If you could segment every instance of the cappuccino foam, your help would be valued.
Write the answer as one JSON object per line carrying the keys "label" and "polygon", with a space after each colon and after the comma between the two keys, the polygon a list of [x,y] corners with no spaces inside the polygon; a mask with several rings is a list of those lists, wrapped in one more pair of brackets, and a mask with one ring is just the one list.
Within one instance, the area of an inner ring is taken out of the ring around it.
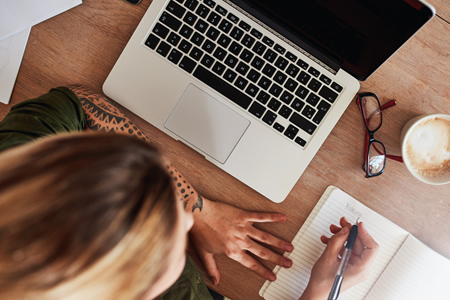
{"label": "cappuccino foam", "polygon": [[435,118],[427,119],[415,126],[410,133],[406,142],[406,156],[412,168],[420,175],[428,177],[439,177],[444,176],[450,173],[450,120],[437,117]]}

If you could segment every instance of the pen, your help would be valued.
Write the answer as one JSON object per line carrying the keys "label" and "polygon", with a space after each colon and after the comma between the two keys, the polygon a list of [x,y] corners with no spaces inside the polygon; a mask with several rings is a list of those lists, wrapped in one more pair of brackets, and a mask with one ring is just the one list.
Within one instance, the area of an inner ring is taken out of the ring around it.
{"label": "pen", "polygon": [[356,222],[352,227],[346,243],[344,253],[342,256],[341,260],[332,289],[328,297],[328,300],[336,300],[338,297],[344,276],[343,275],[346,266],[352,250],[358,233],[359,217]]}

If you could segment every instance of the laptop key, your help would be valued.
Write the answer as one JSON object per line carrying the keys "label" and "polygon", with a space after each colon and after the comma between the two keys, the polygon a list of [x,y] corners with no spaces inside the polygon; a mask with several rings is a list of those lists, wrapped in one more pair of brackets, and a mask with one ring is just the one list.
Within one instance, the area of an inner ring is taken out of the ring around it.
{"label": "laptop key", "polygon": [[194,14],[189,11],[188,11],[183,19],[183,21],[189,25],[193,26],[197,20],[198,18],[198,17],[194,15]]}
{"label": "laptop key", "polygon": [[177,17],[180,18],[183,16],[186,11],[186,9],[181,6],[177,3],[172,0],[173,1],[170,1],[166,8],[169,11]]}
{"label": "laptop key", "polygon": [[206,33],[206,36],[212,40],[213,41],[214,41],[219,37],[220,33],[216,28],[212,27],[210,27]]}
{"label": "laptop key", "polygon": [[257,102],[255,100],[251,106],[249,110],[249,112],[256,116],[257,118],[261,118],[264,113],[266,110],[266,108]]}
{"label": "laptop key", "polygon": [[237,27],[235,27],[231,30],[230,35],[231,37],[238,41],[241,39],[244,34],[244,31]]}
{"label": "laptop key", "polygon": [[157,35],[163,39],[165,39],[167,36],[170,30],[166,27],[163,25],[159,23],[157,23],[154,27],[152,31]]}
{"label": "laptop key", "polygon": [[269,109],[264,116],[262,120],[269,125],[271,125],[273,124],[277,117],[277,115],[271,111]]}
{"label": "laptop key", "polygon": [[214,8],[216,4],[213,0],[204,0],[204,3],[208,6],[212,8]]}
{"label": "laptop key", "polygon": [[236,55],[240,55],[239,54],[243,48],[243,46],[234,41],[233,42],[231,45],[228,50],[232,53]]}
{"label": "laptop key", "polygon": [[233,14],[231,13],[230,12],[227,16],[228,19],[232,21],[232,22],[236,24],[239,20],[239,18]]}
{"label": "laptop key", "polygon": [[334,82],[333,82],[331,86],[335,91],[340,92],[341,92],[343,88],[338,84]]}
{"label": "laptop key", "polygon": [[275,66],[282,70],[284,70],[288,64],[289,62],[285,59],[283,57],[279,57],[276,61],[275,64]]}
{"label": "laptop key", "polygon": [[252,49],[255,53],[261,56],[267,48],[266,46],[261,43],[262,42],[257,41],[253,48]]}
{"label": "laptop key", "polygon": [[305,105],[304,102],[297,98],[296,97],[291,105],[292,108],[298,112],[300,112],[300,111],[304,106]]}
{"label": "laptop key", "polygon": [[272,77],[276,70],[277,69],[273,66],[267,63],[264,67],[262,71],[262,73],[268,76],[269,78]]}
{"label": "laptop key", "polygon": [[215,48],[216,46],[216,44],[209,40],[206,40],[203,45],[202,48],[202,49],[211,54]]}
{"label": "laptop key", "polygon": [[251,34],[257,38],[257,39],[261,39],[263,35],[262,33],[257,30],[253,28],[251,31]]}
{"label": "laptop key", "polygon": [[320,99],[320,97],[319,97],[313,93],[310,93],[306,100],[306,102],[313,106],[316,106]]}
{"label": "laptop key", "polygon": [[285,103],[288,104],[290,104],[294,97],[293,95],[286,91],[284,91],[281,96],[280,99],[281,100]]}
{"label": "laptop key", "polygon": [[243,90],[246,86],[248,84],[248,80],[247,80],[241,76],[239,76],[234,85],[238,87],[239,89]]}
{"label": "laptop key", "polygon": [[226,33],[228,33],[231,29],[233,27],[232,23],[225,19],[223,19],[219,26],[217,27],[221,30]]}
{"label": "laptop key", "polygon": [[194,47],[190,53],[189,56],[194,59],[194,60],[199,61],[202,56],[204,53],[203,51],[196,47]]}
{"label": "laptop key", "polygon": [[206,55],[202,58],[201,63],[202,64],[208,68],[209,68],[213,65],[215,61],[214,58],[213,58],[207,54],[204,54]]}
{"label": "laptop key", "polygon": [[189,39],[192,34],[194,30],[188,26],[187,25],[183,25],[183,27],[181,29],[179,33],[184,37],[187,39]]}
{"label": "laptop key", "polygon": [[286,50],[286,49],[278,44],[277,43],[274,47],[275,50],[281,54],[284,54]]}
{"label": "laptop key", "polygon": [[322,74],[320,77],[320,80],[324,83],[328,85],[331,83],[331,79],[326,76]]}
{"label": "laptop key", "polygon": [[309,65],[305,62],[303,60],[299,59],[296,64],[302,68],[306,70],[307,69]]}
{"label": "laptop key", "polygon": [[306,85],[309,80],[311,77],[310,75],[303,71],[302,71],[297,78],[298,81],[303,84]]}
{"label": "laptop key", "polygon": [[276,122],[275,123],[273,126],[277,131],[282,132],[283,132],[285,128],[280,124]]}
{"label": "laptop key", "polygon": [[250,62],[254,55],[254,54],[247,49],[244,49],[241,54],[240,57],[242,60],[248,63]]}
{"label": "laptop key", "polygon": [[255,41],[255,40],[256,39],[251,36],[247,34],[246,34],[242,40],[241,43],[245,45],[247,48],[251,48],[253,45]]}
{"label": "laptop key", "polygon": [[298,67],[292,64],[290,64],[286,71],[286,73],[289,73],[287,74],[294,78],[296,77],[300,70]]}
{"label": "laptop key", "polygon": [[314,116],[313,121],[314,123],[319,124],[322,120],[326,114],[329,110],[331,106],[330,104],[323,100],[322,100],[317,108],[318,108],[318,111],[316,115]]}
{"label": "laptop key", "polygon": [[272,83],[272,81],[266,77],[264,76],[259,80],[258,85],[259,86],[265,90],[267,90]]}
{"label": "laptop key", "polygon": [[309,92],[309,90],[308,90],[303,86],[301,84],[295,93],[296,95],[302,99],[305,99]]}
{"label": "laptop key", "polygon": [[211,12],[211,13],[207,19],[208,22],[215,26],[217,26],[221,20],[222,19],[217,13],[213,12]]}
{"label": "laptop key", "polygon": [[199,19],[194,28],[200,32],[203,33],[205,33],[209,25],[206,22],[201,19]]}
{"label": "laptop key", "polygon": [[264,43],[270,47],[272,47],[274,45],[274,41],[267,37],[265,35],[262,40],[263,42]]}
{"label": "laptop key", "polygon": [[306,107],[302,110],[301,114],[309,119],[311,119],[313,115],[314,115],[316,111],[315,109],[308,105],[306,105]]}
{"label": "laptop key", "polygon": [[224,75],[224,78],[231,83],[232,83],[237,76],[237,75],[238,74],[233,71],[229,69],[227,69]]}
{"label": "laptop key", "polygon": [[285,56],[290,60],[294,62],[297,60],[297,56],[292,53],[288,51]]}
{"label": "laptop key", "polygon": [[289,77],[285,85],[284,86],[286,89],[292,92],[297,88],[298,84],[297,82],[290,78]]}
{"label": "laptop key", "polygon": [[251,81],[255,83],[256,83],[260,76],[261,76],[259,72],[258,72],[253,69],[251,69],[249,73],[248,73],[246,77]]}
{"label": "laptop key", "polygon": [[198,15],[203,18],[207,18],[205,17],[209,14],[210,10],[209,8],[202,4],[199,4],[201,5],[197,8],[196,13]]}
{"label": "laptop key", "polygon": [[168,37],[167,40],[168,42],[174,46],[177,46],[179,42],[181,39],[181,37],[175,33],[173,32],[171,32]]}
{"label": "laptop key", "polygon": [[254,85],[255,84],[250,83],[245,91],[248,94],[252,97],[255,97],[259,90],[259,88]]}
{"label": "laptop key", "polygon": [[308,89],[309,88],[315,92],[317,92],[321,86],[322,84],[317,80],[313,78],[308,85]]}
{"label": "laptop key", "polygon": [[316,129],[318,127],[299,114],[295,112],[294,112],[290,118],[289,120],[295,125],[310,135],[312,135]]}
{"label": "laptop key", "polygon": [[287,75],[279,71],[278,70],[274,77],[273,80],[282,85],[285,81],[287,77]]}
{"label": "laptop key", "polygon": [[249,31],[251,27],[250,25],[243,21],[242,20],[239,24],[239,26],[245,30],[245,31]]}
{"label": "laptop key", "polygon": [[230,67],[233,68],[235,67],[238,61],[238,59],[234,56],[232,54],[228,54],[227,58],[225,59],[224,63]]}
{"label": "laptop key", "polygon": [[251,67],[252,65],[255,69],[260,70],[264,64],[264,60],[263,60],[257,56],[256,56],[251,63]]}
{"label": "laptop key", "polygon": [[226,57],[227,52],[223,49],[221,47],[217,47],[217,48],[214,53],[213,56],[221,61]]}
{"label": "laptop key", "polygon": [[280,109],[279,114],[286,119],[289,118],[290,114],[292,113],[292,109],[284,105],[282,105],[284,106]]}
{"label": "laptop key", "polygon": [[244,76],[250,68],[248,65],[243,62],[239,62],[238,66],[236,67],[236,71],[242,75]]}
{"label": "laptop key", "polygon": [[222,75],[224,71],[226,68],[227,67],[219,62],[216,62],[213,67],[212,70],[213,71],[220,76],[221,75]]}
{"label": "laptop key", "polygon": [[289,130],[289,126],[288,129],[285,130],[284,135],[289,138],[291,139],[295,139],[293,138],[297,135],[295,133]]}
{"label": "laptop key", "polygon": [[306,141],[299,137],[298,136],[295,140],[296,143],[303,147],[306,145]]}
{"label": "laptop key", "polygon": [[190,73],[192,72],[196,65],[196,62],[186,56],[184,56],[179,65],[179,66],[187,72]]}
{"label": "laptop key", "polygon": [[231,38],[223,34],[222,33],[218,41],[218,44],[225,48],[227,48],[231,41]]}
{"label": "laptop key", "polygon": [[299,129],[291,124],[290,124],[287,129],[287,130],[293,132],[291,133],[297,134],[299,131]]}
{"label": "laptop key", "polygon": [[319,93],[320,96],[332,103],[335,101],[338,95],[338,94],[333,91],[326,86],[323,86]]}
{"label": "laptop key", "polygon": [[154,50],[158,44],[160,40],[156,35],[152,34],[150,34],[145,43],[146,45],[147,46]]}
{"label": "laptop key", "polygon": [[318,77],[320,74],[320,72],[314,68],[312,67],[311,66],[308,70],[309,73],[316,77]]}
{"label": "laptop key", "polygon": [[257,97],[257,100],[264,104],[266,104],[270,98],[270,95],[263,91],[260,91]]}
{"label": "laptop key", "polygon": [[270,62],[273,63],[277,57],[279,55],[275,53],[275,52],[270,49],[268,49],[264,55],[264,58]]}
{"label": "laptop key", "polygon": [[197,32],[196,31],[190,40],[192,42],[196,45],[199,46],[202,44],[205,38]]}
{"label": "laptop key", "polygon": [[156,52],[165,57],[169,52],[171,48],[171,46],[165,42],[163,41],[161,41],[161,42],[156,50]]}
{"label": "laptop key", "polygon": [[221,6],[219,4],[216,8],[216,11],[220,13],[221,15],[225,16],[227,14],[227,10]]}
{"label": "laptop key", "polygon": [[281,104],[281,102],[273,98],[269,101],[268,107],[271,109],[275,112],[280,108]]}
{"label": "laptop key", "polygon": [[236,104],[245,109],[249,107],[253,99],[251,98],[231,85],[226,83],[223,79],[217,76],[203,67],[203,66],[199,65],[194,72],[193,75],[198,79],[217,91],[222,94]]}
{"label": "laptop key", "polygon": [[199,2],[196,0],[187,0],[187,1],[184,5],[184,6],[193,11],[198,6]]}
{"label": "laptop key", "polygon": [[192,44],[185,40],[183,40],[178,47],[181,51],[187,54],[192,47]]}
{"label": "laptop key", "polygon": [[172,49],[172,50],[167,57],[169,61],[173,62],[174,64],[178,64],[178,63],[182,56],[182,53],[179,51],[175,49]]}

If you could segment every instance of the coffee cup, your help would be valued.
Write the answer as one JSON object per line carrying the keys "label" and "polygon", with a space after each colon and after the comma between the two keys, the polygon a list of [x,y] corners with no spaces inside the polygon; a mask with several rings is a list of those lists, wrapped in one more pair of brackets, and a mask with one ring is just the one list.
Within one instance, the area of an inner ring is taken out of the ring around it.
{"label": "coffee cup", "polygon": [[410,173],[419,180],[428,184],[439,185],[450,183],[450,115],[444,114],[433,114],[420,116],[412,119],[405,124],[401,132],[401,138],[402,156],[405,164]]}

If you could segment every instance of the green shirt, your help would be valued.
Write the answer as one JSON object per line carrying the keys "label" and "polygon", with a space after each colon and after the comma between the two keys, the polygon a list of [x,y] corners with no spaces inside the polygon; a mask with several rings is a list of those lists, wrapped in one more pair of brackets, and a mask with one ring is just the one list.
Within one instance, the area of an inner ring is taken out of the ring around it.
{"label": "green shirt", "polygon": [[[18,146],[42,137],[63,132],[81,131],[86,128],[86,117],[84,113],[79,99],[71,90],[65,87],[60,87],[50,90],[50,92],[37,98],[25,101],[13,106],[11,110],[0,124],[0,151]],[[183,273],[173,286],[162,295],[159,299],[168,300],[207,300],[212,298],[207,289],[203,276],[189,256],[186,257],[186,264]]]}

